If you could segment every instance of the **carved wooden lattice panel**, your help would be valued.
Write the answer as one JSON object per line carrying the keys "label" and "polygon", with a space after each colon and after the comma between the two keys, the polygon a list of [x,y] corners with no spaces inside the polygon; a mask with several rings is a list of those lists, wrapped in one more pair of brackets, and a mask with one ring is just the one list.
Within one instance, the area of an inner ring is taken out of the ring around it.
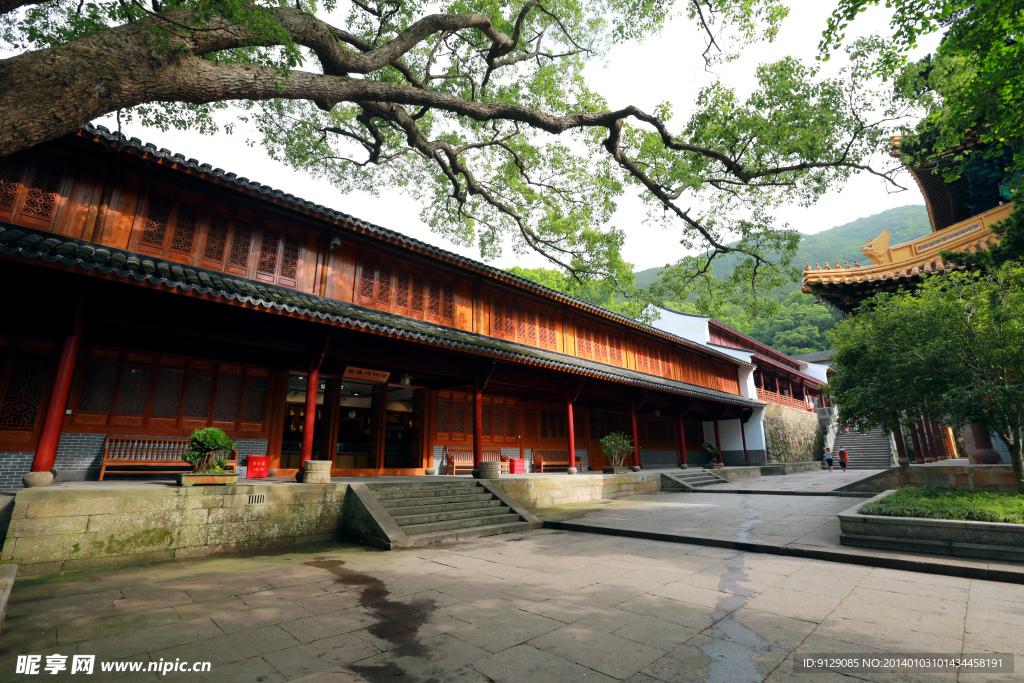
{"label": "carved wooden lattice panel", "polygon": [[514,339],[515,331],[515,310],[511,304],[509,304],[506,309],[505,322],[505,336],[511,339]]}
{"label": "carved wooden lattice panel", "polygon": [[374,297],[374,293],[376,274],[376,261],[369,259],[365,259],[362,270],[360,285],[359,298],[365,300],[372,301]]}
{"label": "carved wooden lattice panel", "polygon": [[183,413],[184,417],[204,419],[208,417],[213,390],[214,373],[197,371],[193,370],[189,374],[187,385],[185,407]]}
{"label": "carved wooden lattice panel", "polygon": [[527,338],[530,343],[536,343],[537,334],[535,318],[533,311],[526,311],[527,325]]}
{"label": "carved wooden lattice panel", "polygon": [[525,312],[517,306],[516,309],[516,321],[517,323],[516,334],[519,340],[525,340],[526,336],[526,319]]}
{"label": "carved wooden lattice panel", "polygon": [[467,403],[463,400],[455,400],[453,403],[452,433],[463,434],[467,433]]}
{"label": "carved wooden lattice panel", "polygon": [[423,276],[414,273],[412,282],[411,305],[411,309],[422,314],[424,301],[424,280]]}
{"label": "carved wooden lattice panel", "polygon": [[164,367],[158,367],[152,405],[150,412],[152,416],[158,417],[177,418],[180,407],[185,375],[184,368]]}
{"label": "carved wooden lattice panel", "polygon": [[299,237],[295,235],[289,234],[285,236],[281,264],[281,270],[280,277],[295,281],[297,277],[301,241]]}
{"label": "carved wooden lattice panel", "polygon": [[277,275],[277,270],[281,239],[280,233],[276,230],[266,229],[263,233],[257,265],[257,272],[268,275]]}
{"label": "carved wooden lattice panel", "polygon": [[51,217],[56,206],[62,181],[64,176],[64,169],[58,164],[40,159],[33,173],[24,202],[20,213],[45,220]]}
{"label": "carved wooden lattice panel", "polygon": [[452,416],[452,403],[451,399],[445,398],[439,398],[438,403],[436,432],[448,434],[451,430]]}
{"label": "carved wooden lattice panel", "polygon": [[550,315],[547,318],[548,338],[550,347],[557,347],[557,338],[555,322],[555,317]]}
{"label": "carved wooden lattice panel", "polygon": [[395,303],[396,307],[404,309],[409,307],[409,272],[400,269],[397,274],[396,280]]}
{"label": "carved wooden lattice panel", "polygon": [[609,339],[611,353],[610,354],[610,361],[621,366],[622,360],[622,355],[621,342],[619,337],[612,335]]}
{"label": "carved wooden lattice panel", "polygon": [[9,211],[13,210],[15,200],[15,196],[23,176],[25,168],[25,163],[14,157],[9,156],[0,158],[0,209],[4,209]]}
{"label": "carved wooden lattice panel", "polygon": [[266,378],[249,376],[246,380],[242,409],[242,420],[246,422],[260,422],[264,421],[265,399],[267,382]]}
{"label": "carved wooden lattice panel", "polygon": [[153,367],[147,364],[130,363],[124,366],[119,387],[116,413],[124,415],[140,415],[144,414],[148,397]]}
{"label": "carved wooden lattice panel", "polygon": [[119,365],[117,361],[101,360],[90,360],[86,370],[78,406],[79,411],[106,413],[111,409]]}
{"label": "carved wooden lattice panel", "polygon": [[203,253],[203,258],[223,262],[227,243],[230,218],[222,213],[213,213],[211,218]]}
{"label": "carved wooden lattice panel", "polygon": [[504,436],[505,432],[505,415],[504,406],[499,404],[493,407],[493,414],[492,418],[493,422],[493,435],[496,437]]}
{"label": "carved wooden lattice panel", "polygon": [[391,296],[391,266],[383,263],[378,265],[376,293],[376,301],[381,304],[389,305]]}
{"label": "carved wooden lattice panel", "polygon": [[436,280],[431,280],[429,290],[429,307],[428,312],[431,316],[440,317],[441,307],[441,288],[440,281]]}
{"label": "carved wooden lattice panel", "polygon": [[166,237],[172,205],[172,201],[164,195],[155,194],[151,196],[143,231],[140,243],[159,248],[162,248]]}
{"label": "carved wooden lattice panel", "polygon": [[237,421],[239,402],[241,397],[242,379],[241,375],[221,373],[217,385],[217,389],[213,416],[215,420]]}
{"label": "carved wooden lattice panel", "polygon": [[445,282],[443,286],[442,307],[442,318],[450,321],[454,320],[454,293],[452,285]]}
{"label": "carved wooden lattice panel", "polygon": [[249,260],[253,238],[253,226],[251,222],[239,220],[237,221],[232,239],[228,262],[229,266],[239,268],[244,270],[248,268]]}
{"label": "carved wooden lattice panel", "polygon": [[485,403],[481,406],[482,422],[482,434],[489,437],[493,432],[493,424],[492,426],[494,412],[492,403]]}
{"label": "carved wooden lattice panel", "polygon": [[21,351],[15,355],[3,401],[0,405],[0,428],[23,429],[32,429],[35,425],[49,372],[50,360],[48,353]]}
{"label": "carved wooden lattice panel", "polygon": [[179,205],[171,240],[170,251],[182,254],[191,254],[198,230],[198,223],[199,209],[195,205],[184,203]]}
{"label": "carved wooden lattice panel", "polygon": [[547,317],[542,314],[539,317],[539,330],[538,328],[539,343],[543,346],[549,345],[548,338]]}
{"label": "carved wooden lattice panel", "polygon": [[505,408],[505,433],[509,436],[514,437],[518,437],[518,432],[515,405],[507,405]]}

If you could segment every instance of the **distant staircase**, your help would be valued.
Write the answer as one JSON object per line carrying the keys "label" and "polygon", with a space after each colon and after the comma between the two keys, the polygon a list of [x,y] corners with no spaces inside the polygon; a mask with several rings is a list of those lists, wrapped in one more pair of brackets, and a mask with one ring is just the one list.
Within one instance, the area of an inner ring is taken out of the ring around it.
{"label": "distant staircase", "polygon": [[693,468],[676,472],[662,472],[662,491],[684,492],[714,484],[726,483],[728,480],[714,473],[714,470]]}
{"label": "distant staircase", "polygon": [[[840,432],[836,435],[833,449],[834,455],[834,468],[839,468],[839,450],[846,448],[848,456],[847,469],[886,469],[894,466],[890,436],[878,428],[864,433],[853,431],[846,433]],[[827,466],[823,460],[823,468]]]}
{"label": "distant staircase", "polygon": [[524,531],[542,527],[541,522],[498,489],[478,480],[452,479],[451,483],[437,481],[353,484],[349,488],[373,517],[379,528],[376,539],[360,539],[381,547],[416,547],[442,542]]}

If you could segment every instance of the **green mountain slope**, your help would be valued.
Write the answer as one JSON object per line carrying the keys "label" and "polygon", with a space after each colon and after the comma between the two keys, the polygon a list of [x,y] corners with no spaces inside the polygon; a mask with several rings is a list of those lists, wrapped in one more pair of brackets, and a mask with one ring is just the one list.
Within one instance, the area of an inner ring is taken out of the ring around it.
{"label": "green mountain slope", "polygon": [[[923,205],[907,205],[866,217],[811,235],[804,235],[793,263],[801,268],[804,263],[823,263],[827,260],[831,263],[864,259],[860,249],[868,240],[879,236],[882,230],[888,230],[891,236],[890,243],[894,245],[925,235],[931,230],[926,210]],[[716,261],[714,274],[720,278],[726,278],[734,271],[737,257],[727,256]],[[636,273],[636,284],[641,287],[648,287],[655,279],[662,268],[650,268]],[[796,285],[784,288],[784,296],[798,289]]]}

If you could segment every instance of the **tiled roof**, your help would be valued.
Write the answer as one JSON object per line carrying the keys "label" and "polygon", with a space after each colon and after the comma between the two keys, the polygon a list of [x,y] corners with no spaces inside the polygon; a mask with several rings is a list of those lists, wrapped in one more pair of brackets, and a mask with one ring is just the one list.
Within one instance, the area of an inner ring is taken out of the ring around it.
{"label": "tiled roof", "polygon": [[692,341],[643,324],[620,314],[544,286],[482,262],[468,258],[339,211],[315,203],[198,161],[142,141],[137,138],[130,138],[101,126],[87,124],[78,131],[81,137],[98,141],[121,150],[128,149],[140,155],[216,179],[260,195],[287,203],[305,212],[315,214],[332,221],[339,221],[358,228],[364,232],[383,240],[432,255],[453,264],[467,268],[615,321],[690,348],[706,350],[703,346]]}
{"label": "tiled roof", "polygon": [[364,331],[398,337],[532,365],[570,372],[635,386],[752,407],[761,406],[760,402],[723,392],[597,362],[347,303],[220,273],[0,222],[0,253],[26,259],[35,259],[130,280],[153,283],[173,290],[191,291],[224,299],[297,314]]}

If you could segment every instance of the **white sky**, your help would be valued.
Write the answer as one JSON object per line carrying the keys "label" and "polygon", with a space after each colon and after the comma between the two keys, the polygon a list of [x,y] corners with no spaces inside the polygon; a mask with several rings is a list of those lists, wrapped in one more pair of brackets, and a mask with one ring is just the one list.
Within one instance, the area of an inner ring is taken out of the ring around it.
{"label": "white sky", "polygon": [[[604,64],[595,64],[587,70],[591,86],[603,94],[613,109],[632,103],[649,112],[663,99],[672,102],[676,121],[686,121],[698,89],[719,76],[743,97],[755,86],[754,71],[758,65],[791,55],[809,64],[814,60],[820,36],[835,3],[821,0],[789,0],[790,12],[775,43],[748,49],[739,60],[707,73],[701,54],[705,46],[701,34],[684,21],[669,26],[661,37],[640,44],[628,43],[612,47]],[[419,205],[415,198],[396,192],[377,198],[358,192],[342,193],[327,182],[319,181],[269,160],[258,147],[245,145],[246,130],[240,126],[234,136],[221,135],[212,137],[177,131],[163,132],[134,123],[123,126],[124,133],[288,192],[479,260],[476,249],[452,245],[419,221]],[[805,233],[813,233],[891,208],[924,202],[916,189],[891,195],[879,178],[861,174],[838,190],[830,192],[813,207],[785,207],[776,214],[790,227]],[[673,262],[686,253],[671,232],[643,224],[644,210],[637,199],[624,198],[613,223],[627,232],[624,256],[640,270]],[[885,31],[888,13],[878,8],[864,13],[847,37]],[[505,268],[517,265],[536,267],[548,265],[544,258],[517,255],[508,249],[493,265]],[[926,41],[922,53],[934,48],[935,40]],[[100,122],[116,129],[111,117]],[[670,73],[665,72],[665,64],[675,64]],[[836,56],[828,66],[838,65]]]}

